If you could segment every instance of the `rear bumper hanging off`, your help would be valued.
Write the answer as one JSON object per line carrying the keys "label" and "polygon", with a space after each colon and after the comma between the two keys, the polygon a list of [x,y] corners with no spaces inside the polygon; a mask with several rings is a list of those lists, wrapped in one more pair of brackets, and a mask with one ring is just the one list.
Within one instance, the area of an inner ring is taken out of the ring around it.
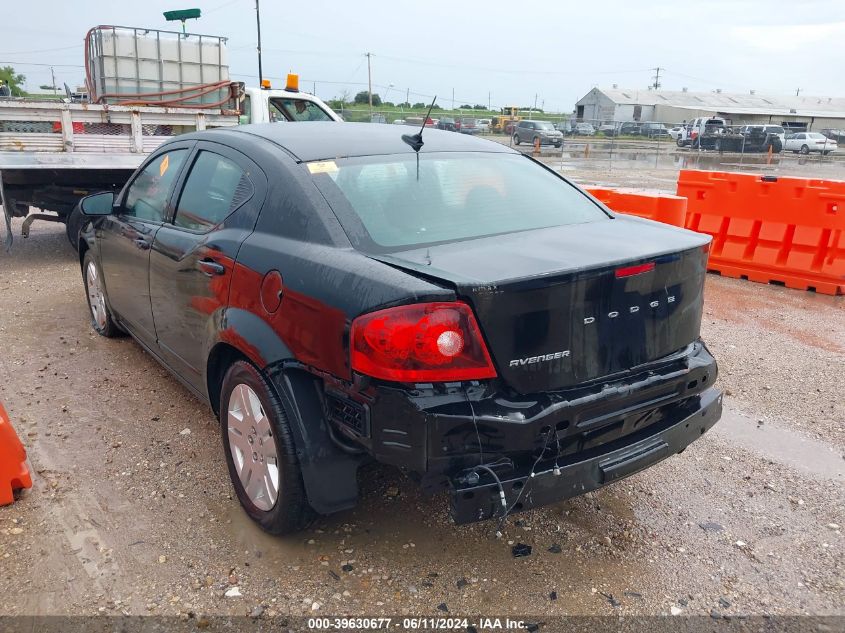
{"label": "rear bumper hanging off", "polygon": [[[517,512],[556,502],[591,491],[638,472],[674,454],[679,453],[713,426],[720,419],[722,408],[722,393],[717,389],[711,387],[677,407],[658,424],[643,429],[642,434],[627,436],[602,448],[606,450],[539,462],[531,478],[529,468],[500,475],[500,481],[506,497],[508,507]],[[455,523],[462,524],[498,517],[503,513],[498,483],[490,477],[482,477],[476,484],[469,484],[467,476],[458,476],[452,479],[451,514]]]}

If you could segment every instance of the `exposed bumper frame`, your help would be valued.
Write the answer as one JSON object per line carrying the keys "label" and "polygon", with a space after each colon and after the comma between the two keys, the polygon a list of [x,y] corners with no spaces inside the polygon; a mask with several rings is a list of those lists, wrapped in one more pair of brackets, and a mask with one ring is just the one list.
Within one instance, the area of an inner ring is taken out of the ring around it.
{"label": "exposed bumper frame", "polygon": [[[569,459],[549,460],[539,463],[532,478],[527,471],[500,476],[508,507],[517,512],[552,503],[591,491],[638,472],[684,449],[708,430],[719,420],[722,410],[722,393],[712,386],[674,410],[674,415],[655,427],[643,429],[643,437],[621,437],[621,447],[611,443],[606,452],[590,455],[577,455]],[[499,492],[499,484],[490,477],[483,478],[476,484],[466,483],[466,477],[454,477],[451,495],[451,516],[456,523],[463,524],[501,516],[503,512]]]}

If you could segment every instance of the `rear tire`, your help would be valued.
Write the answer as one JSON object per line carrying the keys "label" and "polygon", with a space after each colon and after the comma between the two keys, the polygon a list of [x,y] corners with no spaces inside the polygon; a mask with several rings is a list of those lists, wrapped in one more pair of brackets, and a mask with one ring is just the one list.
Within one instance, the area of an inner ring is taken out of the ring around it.
{"label": "rear tire", "polygon": [[804,155],[808,155],[810,152],[809,147],[806,145],[802,145],[802,147],[800,149],[800,154]]}
{"label": "rear tire", "polygon": [[685,146],[685,142],[683,141],[681,137],[678,137],[676,141],[676,145],[679,147],[683,147]]}
{"label": "rear tire", "polygon": [[513,141],[516,146],[520,145],[521,141],[518,135],[514,134],[513,137]]}
{"label": "rear tire", "polygon": [[238,498],[247,514],[264,530],[275,535],[293,533],[306,528],[315,514],[308,503],[296,450],[289,423],[281,401],[263,373],[247,361],[235,361],[227,371],[222,383],[220,402],[220,422],[225,455],[230,476]]}

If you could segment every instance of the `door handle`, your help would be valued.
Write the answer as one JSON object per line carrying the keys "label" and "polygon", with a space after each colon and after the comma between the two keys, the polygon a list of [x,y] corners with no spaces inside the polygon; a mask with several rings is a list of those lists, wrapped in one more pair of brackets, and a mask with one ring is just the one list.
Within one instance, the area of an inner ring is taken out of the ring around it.
{"label": "door handle", "polygon": [[205,259],[197,261],[197,268],[208,276],[225,274],[225,267],[218,262],[211,259]]}

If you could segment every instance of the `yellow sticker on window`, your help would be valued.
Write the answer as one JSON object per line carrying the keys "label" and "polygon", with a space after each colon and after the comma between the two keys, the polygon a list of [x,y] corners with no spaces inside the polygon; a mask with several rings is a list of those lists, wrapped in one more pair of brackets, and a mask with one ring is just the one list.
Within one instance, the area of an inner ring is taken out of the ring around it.
{"label": "yellow sticker on window", "polygon": [[330,161],[324,161],[312,162],[307,164],[310,174],[334,173],[338,171],[338,168],[335,161],[328,160]]}
{"label": "yellow sticker on window", "polygon": [[160,176],[163,176],[165,174],[169,167],[169,155],[165,155],[165,156],[160,165]]}

